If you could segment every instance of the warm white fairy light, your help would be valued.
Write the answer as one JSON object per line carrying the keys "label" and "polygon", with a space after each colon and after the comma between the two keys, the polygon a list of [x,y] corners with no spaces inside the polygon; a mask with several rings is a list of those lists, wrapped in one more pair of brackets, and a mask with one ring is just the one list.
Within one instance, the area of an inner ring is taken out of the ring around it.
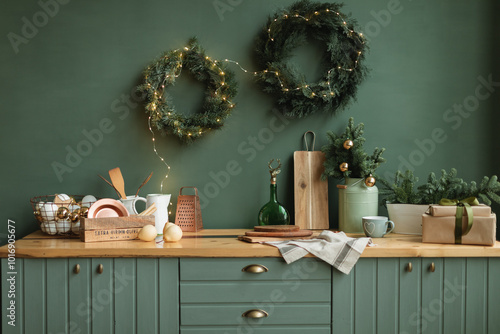
{"label": "warm white fairy light", "polygon": [[[309,22],[315,16],[320,16],[322,12],[339,16],[343,24],[343,29],[354,35],[361,44],[365,44],[362,33],[358,33],[352,29],[348,28],[346,20],[339,12],[331,10],[327,8],[323,11],[315,11],[313,16],[309,17],[303,16],[298,13],[292,14],[284,14],[280,17],[283,19],[301,19]],[[281,78],[279,71],[274,71],[266,69],[262,71],[251,71],[241,66],[239,62],[225,58],[223,62],[235,64],[245,73],[251,73],[254,75],[265,73],[271,73],[275,75],[283,92],[298,91],[305,89],[311,90],[309,85],[305,84],[297,87],[286,87]],[[358,61],[362,54],[362,51],[358,51],[356,59],[354,61],[354,68],[346,68],[339,66],[328,70],[325,82],[329,92],[321,94],[311,91],[310,97],[323,96],[321,97],[335,96],[336,94],[332,89],[330,78],[334,70],[352,72],[358,65]],[[278,18],[274,18],[273,21],[267,30],[269,41],[274,42],[274,38],[272,36],[272,25],[278,21]],[[213,66],[216,66],[216,61],[214,61]],[[207,55],[206,60],[210,59]]]}
{"label": "warm white fairy light", "polygon": [[162,156],[160,156],[156,148],[156,144],[154,132],[151,126],[151,116],[149,116],[148,119],[148,123],[149,131],[151,132],[152,136],[153,150],[157,156],[167,168],[167,172],[165,176],[162,180],[160,184],[160,193],[163,193],[163,188],[164,180],[165,182],[168,177],[170,172],[170,167]]}

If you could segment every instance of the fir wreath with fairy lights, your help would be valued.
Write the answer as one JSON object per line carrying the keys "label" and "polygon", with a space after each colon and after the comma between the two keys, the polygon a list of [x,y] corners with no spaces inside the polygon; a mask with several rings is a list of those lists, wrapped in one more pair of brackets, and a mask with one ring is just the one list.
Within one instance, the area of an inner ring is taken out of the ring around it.
{"label": "fir wreath with fairy lights", "polygon": [[[226,69],[224,64],[207,56],[204,51],[197,42],[196,38],[192,38],[184,48],[166,52],[149,66],[144,72],[144,82],[137,89],[145,95],[146,103],[146,111],[149,115],[149,123],[153,125],[167,133],[175,135],[185,142],[191,142],[195,139],[200,137],[211,130],[220,129],[236,104],[232,100],[238,92],[234,78],[234,73]],[[191,116],[185,116],[176,111],[170,97],[165,90],[168,86],[175,84],[176,78],[180,76],[182,69],[186,69],[199,81],[206,85],[205,99],[202,107],[202,111]]]}
{"label": "fir wreath with fairy lights", "polygon": [[[267,69],[256,74],[258,81],[262,84],[264,91],[273,95],[276,99],[278,107],[285,116],[296,118],[304,117],[316,111],[328,111],[333,113],[346,107],[351,100],[355,98],[358,86],[364,79],[368,71],[367,67],[363,65],[364,56],[367,50],[363,34],[355,31],[356,22],[346,15],[340,12],[342,5],[337,3],[321,3],[304,0],[295,3],[285,10],[270,16],[266,25],[257,38],[256,45],[257,61]],[[319,82],[308,84],[305,79],[289,61],[294,49],[301,45],[305,45],[310,38],[324,43],[326,52],[323,61],[324,65],[328,70]]]}

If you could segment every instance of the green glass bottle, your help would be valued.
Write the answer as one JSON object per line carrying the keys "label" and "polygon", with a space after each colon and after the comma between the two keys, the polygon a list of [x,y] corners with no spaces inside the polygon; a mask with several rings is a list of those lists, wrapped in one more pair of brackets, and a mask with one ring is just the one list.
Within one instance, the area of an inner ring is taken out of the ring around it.
{"label": "green glass bottle", "polygon": [[286,208],[279,203],[277,199],[277,192],[276,177],[280,172],[281,163],[279,159],[277,159],[278,167],[272,169],[271,165],[274,159],[269,163],[269,167],[271,175],[270,194],[270,198],[269,202],[264,205],[259,212],[258,217],[258,224],[262,226],[267,225],[290,225],[290,217],[289,213]]}

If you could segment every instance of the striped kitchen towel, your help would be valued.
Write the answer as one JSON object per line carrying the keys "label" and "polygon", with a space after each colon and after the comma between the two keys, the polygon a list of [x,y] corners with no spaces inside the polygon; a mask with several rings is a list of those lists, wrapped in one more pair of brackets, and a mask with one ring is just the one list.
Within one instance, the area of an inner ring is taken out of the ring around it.
{"label": "striped kitchen towel", "polygon": [[343,273],[348,274],[354,266],[367,245],[373,245],[371,238],[351,238],[346,236],[344,232],[335,233],[331,231],[325,230],[317,238],[312,239],[288,241],[266,242],[263,243],[277,247],[285,260],[289,264],[301,258],[310,253],[328,263]]}

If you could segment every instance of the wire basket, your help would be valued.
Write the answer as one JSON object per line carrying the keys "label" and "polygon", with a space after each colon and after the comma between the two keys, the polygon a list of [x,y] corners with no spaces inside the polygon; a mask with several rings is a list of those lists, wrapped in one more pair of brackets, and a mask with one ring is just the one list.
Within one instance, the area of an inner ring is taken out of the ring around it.
{"label": "wire basket", "polygon": [[81,202],[87,196],[77,195],[70,196],[62,194],[55,195],[48,195],[33,197],[30,201],[33,211],[35,217],[39,223],[42,232],[48,235],[55,235],[70,236],[79,235],[80,227],[80,218],[87,217],[88,210],[95,200],[86,198],[87,202]]}

